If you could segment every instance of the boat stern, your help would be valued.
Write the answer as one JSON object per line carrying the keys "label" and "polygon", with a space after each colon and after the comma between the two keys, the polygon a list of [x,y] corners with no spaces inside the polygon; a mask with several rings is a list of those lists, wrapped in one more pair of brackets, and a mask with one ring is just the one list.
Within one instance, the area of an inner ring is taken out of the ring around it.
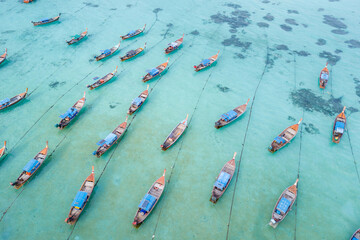
{"label": "boat stern", "polygon": [[218,129],[222,127],[223,127],[223,126],[220,121],[216,121],[218,122],[215,122],[215,128]]}
{"label": "boat stern", "polygon": [[269,225],[275,229],[277,227],[278,223],[279,222],[277,222],[272,218],[269,223]]}
{"label": "boat stern", "polygon": [[218,200],[219,199],[214,196],[211,196],[210,201],[211,202],[215,204],[217,203]]}

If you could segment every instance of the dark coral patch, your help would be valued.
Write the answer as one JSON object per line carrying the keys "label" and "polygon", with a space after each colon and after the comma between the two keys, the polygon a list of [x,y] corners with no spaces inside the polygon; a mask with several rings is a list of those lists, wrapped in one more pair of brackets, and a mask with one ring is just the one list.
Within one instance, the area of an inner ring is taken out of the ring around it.
{"label": "dark coral patch", "polygon": [[300,13],[296,10],[288,10],[286,11],[290,14],[298,14]]}
{"label": "dark coral patch", "polygon": [[258,21],[257,26],[263,28],[268,28],[269,26],[270,25],[264,22],[259,22]]}
{"label": "dark coral patch", "polygon": [[346,31],[342,29],[335,29],[331,31],[332,33],[340,35],[344,35],[348,34],[348,31]]}
{"label": "dark coral patch", "polygon": [[345,43],[347,43],[349,48],[360,48],[360,42],[356,40],[353,39],[345,41]]}
{"label": "dark coral patch", "polygon": [[324,8],[320,8],[319,7],[318,12],[320,12],[324,11]]}
{"label": "dark coral patch", "polygon": [[301,56],[306,57],[312,54],[309,54],[311,53],[301,50],[303,51],[293,51],[299,56]]}
{"label": "dark coral patch", "polygon": [[220,84],[218,84],[216,85],[218,89],[222,92],[226,92],[230,91],[230,88],[227,87]]}
{"label": "dark coral patch", "polygon": [[326,51],[322,51],[324,52],[319,53],[319,57],[327,59],[327,60],[330,65],[335,65],[339,60],[340,62],[341,57],[339,56]]}
{"label": "dark coral patch", "polygon": [[49,83],[49,87],[53,88],[57,88],[59,86],[63,86],[66,82],[65,81],[61,82],[57,81],[52,81],[54,82]]}
{"label": "dark coral patch", "polygon": [[283,24],[279,26],[285,31],[289,31],[287,32],[292,31],[292,28],[290,26]]}
{"label": "dark coral patch", "polygon": [[233,46],[238,47],[242,48],[243,51],[245,51],[250,47],[252,43],[250,42],[243,42],[238,39],[240,38],[236,38],[236,35],[232,35],[231,38],[227,39],[225,39],[222,43],[224,46],[228,46],[235,45]]}
{"label": "dark coral patch", "polygon": [[196,36],[200,34],[198,30],[195,30],[190,33],[190,34]]}
{"label": "dark coral patch", "polygon": [[291,25],[298,26],[299,24],[294,20],[296,19],[285,19],[285,21],[286,23]]}
{"label": "dark coral patch", "polygon": [[239,53],[235,53],[235,57],[233,58],[245,59],[246,58],[243,54]]}
{"label": "dark coral patch", "polygon": [[278,50],[289,50],[289,49],[286,45],[280,44],[282,45],[275,45],[275,48]]}
{"label": "dark coral patch", "polygon": [[164,9],[159,8],[155,8],[153,11],[153,13],[157,14],[159,12],[163,10]]}
{"label": "dark coral patch", "polygon": [[305,128],[305,130],[307,133],[314,134],[318,134],[320,133],[319,129],[315,127],[312,123],[308,124],[304,123],[303,124]]}
{"label": "dark coral patch", "polygon": [[269,12],[267,15],[262,18],[268,21],[273,21],[274,20],[274,16],[272,16]]}
{"label": "dark coral patch", "polygon": [[232,3],[228,3],[224,5],[230,7],[231,7],[235,9],[241,8],[241,5]]}
{"label": "dark coral patch", "polygon": [[320,46],[321,46],[326,44],[326,40],[325,39],[321,39],[321,38],[317,40],[316,44]]}
{"label": "dark coral patch", "polygon": [[344,52],[342,50],[338,49],[336,49],[335,52],[336,54]]}
{"label": "dark coral patch", "polygon": [[345,29],[348,27],[345,24],[335,17],[331,15],[323,15],[323,23],[324,23],[331,26],[335,28],[341,29]]}
{"label": "dark coral patch", "polygon": [[217,14],[211,16],[211,18],[214,22],[218,24],[226,23],[231,27],[229,28],[235,29],[248,26],[250,23],[250,19],[249,21],[250,14],[248,11],[236,10],[232,12],[231,11],[231,16],[227,16],[227,15],[221,13],[217,13]]}
{"label": "dark coral patch", "polygon": [[360,80],[357,78],[352,79],[354,80],[356,94],[359,98],[360,96]]}

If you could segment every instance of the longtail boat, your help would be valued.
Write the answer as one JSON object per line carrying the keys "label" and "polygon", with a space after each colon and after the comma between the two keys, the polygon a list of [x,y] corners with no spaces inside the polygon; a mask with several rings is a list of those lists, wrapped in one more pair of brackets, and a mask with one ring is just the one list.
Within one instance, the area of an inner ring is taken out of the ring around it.
{"label": "longtail boat", "polygon": [[33,1],[34,0],[23,0],[24,3],[29,3]]}
{"label": "longtail boat", "polygon": [[183,43],[184,33],[183,36],[179,39],[174,42],[172,42],[168,44],[169,46],[165,49],[165,53],[167,54],[174,51],[175,50],[179,48],[179,46]]}
{"label": "longtail boat", "polygon": [[110,149],[112,145],[113,145],[122,137],[126,130],[127,126],[127,121],[128,117],[126,117],[126,120],[118,126],[104,139],[101,140],[96,144],[100,147],[95,151],[92,154],[99,158],[101,156],[109,149]]}
{"label": "longtail boat", "polygon": [[95,61],[98,61],[107,57],[111,55],[119,49],[120,45],[121,42],[118,43],[120,44],[118,44],[113,47],[109,49],[102,50],[100,51],[101,53],[100,55],[93,57],[97,60]]}
{"label": "longtail boat", "polygon": [[48,148],[48,142],[46,142],[46,147],[42,150],[32,159],[27,163],[23,169],[23,171],[14,183],[11,182],[10,184],[12,187],[13,185],[15,189],[19,189],[21,187],[33,176],[43,163],[47,156]]}
{"label": "longtail boat", "polygon": [[343,135],[345,129],[346,121],[346,117],[344,111],[345,113],[346,106],[344,106],[342,111],[340,114],[339,113],[335,119],[333,129],[332,137],[332,141],[335,143],[339,143],[341,138]]}
{"label": "longtail boat", "polygon": [[113,72],[109,73],[102,78],[98,80],[96,79],[98,79],[98,77],[95,77],[94,80],[96,80],[97,80],[97,81],[94,83],[90,85],[87,85],[87,89],[88,87],[91,91],[92,90],[104,84],[109,81],[114,77],[117,72],[118,66],[116,66],[116,68]]}
{"label": "longtail boat", "polygon": [[219,198],[223,195],[230,183],[234,174],[236,166],[235,163],[235,158],[237,153],[235,152],[232,159],[227,162],[223,167],[220,172],[213,187],[212,194],[210,201],[216,204]]}
{"label": "longtail boat", "polygon": [[6,141],[4,141],[4,145],[1,149],[0,147],[0,159],[3,155],[4,156],[6,149]]}
{"label": "longtail boat", "polygon": [[132,223],[134,227],[138,228],[150,214],[153,209],[154,209],[160,198],[163,193],[165,186],[165,179],[166,169],[164,169],[164,172],[162,176],[153,183],[153,184],[138,206],[138,209],[135,215],[133,223]]}
{"label": "longtail boat", "polygon": [[199,65],[195,66],[194,67],[196,72],[200,71],[201,70],[210,66],[217,60],[219,52],[221,51],[219,50],[217,54],[207,59],[203,60],[202,61]]}
{"label": "longtail boat", "polygon": [[175,143],[183,133],[187,127],[187,123],[188,115],[187,113],[186,119],[181,122],[174,128],[161,146],[161,148],[164,152],[165,151]]}
{"label": "longtail boat", "polygon": [[143,48],[139,48],[135,50],[131,50],[128,52],[127,52],[125,56],[121,57],[120,56],[121,61],[123,61],[127,60],[136,56],[145,50],[146,46],[146,43],[145,43]]}
{"label": "longtail boat", "polygon": [[10,98],[3,99],[5,100],[0,101],[0,110],[2,110],[11,106],[17,103],[26,97],[28,89],[27,87],[26,90],[24,93],[21,93],[9,99]]}
{"label": "longtail boat", "polygon": [[138,97],[134,99],[127,113],[130,115],[131,115],[141,107],[147,98],[149,93],[148,91],[149,87],[149,85],[147,85],[147,89],[141,93]]}
{"label": "longtail boat", "polygon": [[268,149],[271,153],[273,153],[280,149],[289,143],[296,135],[298,131],[299,124],[301,123],[302,119],[302,117],[299,122],[296,124],[290,126],[283,131],[276,137],[274,139]]}
{"label": "longtail boat", "polygon": [[235,108],[224,114],[222,114],[220,119],[216,122],[215,123],[215,128],[219,129],[220,128],[234,121],[245,113],[248,103],[250,99],[248,99],[246,103]]}
{"label": "longtail boat", "polygon": [[6,48],[4,53],[1,55],[0,56],[0,64],[5,61],[5,60],[7,56],[7,48]]}
{"label": "longtail boat", "polygon": [[146,23],[142,29],[139,29],[131,31],[125,35],[124,36],[120,36],[123,40],[131,38],[136,36],[144,32],[146,25]]}
{"label": "longtail boat", "polygon": [[319,87],[323,89],[325,89],[327,83],[329,78],[329,71],[327,67],[328,63],[326,63],[326,66],[321,70],[319,78]]}
{"label": "longtail boat", "polygon": [[360,229],[358,229],[352,236],[350,239],[351,240],[360,240]]}
{"label": "longtail boat", "polygon": [[68,215],[68,218],[65,219],[65,222],[69,224],[75,224],[86,205],[89,200],[94,188],[95,184],[94,166],[92,166],[92,173],[86,178],[77,194],[76,195],[74,200],[72,203],[70,211]]}
{"label": "longtail boat", "polygon": [[160,65],[155,68],[154,68],[146,71],[149,72],[144,76],[142,81],[145,82],[146,82],[154,78],[155,77],[160,75],[166,68],[168,64],[169,60],[169,57],[167,61],[167,62],[164,63]]}
{"label": "longtail boat", "polygon": [[84,38],[88,33],[88,29],[86,27],[86,31],[82,32],[80,35],[78,34],[74,36],[71,37],[73,38],[69,41],[66,41],[68,45],[71,45],[78,42]]}
{"label": "longtail boat", "polygon": [[83,107],[86,99],[85,97],[85,93],[84,91],[84,96],[79,100],[70,108],[69,108],[65,114],[60,115],[61,120],[60,123],[55,125],[56,128],[62,129],[66,127],[77,115]]}
{"label": "longtail boat", "polygon": [[59,15],[55,17],[51,18],[45,19],[35,22],[32,21],[33,25],[35,26],[48,24],[53,22],[58,21],[61,15],[61,13],[59,13]]}
{"label": "longtail boat", "polygon": [[268,224],[274,228],[276,228],[279,223],[283,220],[290,211],[296,199],[297,195],[297,186],[298,182],[298,178],[295,183],[291,186],[284,190],[280,197],[279,198],[275,206],[272,214],[272,218]]}

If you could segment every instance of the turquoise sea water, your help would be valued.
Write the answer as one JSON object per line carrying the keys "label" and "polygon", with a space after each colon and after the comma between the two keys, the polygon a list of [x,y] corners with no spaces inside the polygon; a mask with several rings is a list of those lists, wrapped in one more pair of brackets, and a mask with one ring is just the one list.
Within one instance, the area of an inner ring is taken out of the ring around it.
{"label": "turquoise sea water", "polygon": [[[0,141],[8,141],[8,154],[0,160],[0,239],[264,239],[348,239],[360,225],[358,158],[360,153],[359,121],[360,71],[357,65],[359,61],[359,4],[356,0],[282,1],[164,1],[99,1],[85,2],[36,0],[29,5],[19,1],[1,0],[0,5],[0,53],[8,48],[8,58],[0,67],[0,99],[11,97],[29,88],[29,96],[23,101],[0,113]],[[167,44],[181,37],[185,33],[183,47],[170,55],[169,70],[162,77],[150,81],[150,95],[140,111],[129,119],[129,128],[121,142],[98,159],[91,154],[97,148],[96,144],[124,120],[131,101],[147,88],[141,80],[146,70],[165,62],[168,56],[163,51]],[[164,168],[167,169],[165,192],[153,212],[138,230],[131,225],[139,202],[155,180],[161,176]],[[76,226],[70,226],[64,223],[73,200],[82,183],[91,172],[92,164],[95,168],[96,187]],[[283,222],[274,230],[268,225],[273,207],[282,191],[293,183],[300,178],[296,204]],[[214,181],[225,162],[231,159],[234,152],[238,152],[236,159],[238,171],[223,197],[214,206],[209,200]],[[49,140],[49,157],[33,178],[18,191],[8,185],[19,176],[23,166],[43,148]],[[297,122],[302,116],[304,120],[297,136],[288,146],[273,154],[266,150],[273,138],[287,127]],[[147,27],[143,35],[122,42],[119,52],[101,62],[92,61],[100,50],[117,45],[121,35],[146,23]],[[246,113],[234,123],[221,129],[214,129],[214,123],[221,114],[245,102],[250,97],[250,102]],[[60,121],[59,116],[81,98],[85,90],[87,95],[85,106],[73,122],[62,131],[53,126]],[[165,153],[159,147],[173,128],[184,118],[189,114],[189,126],[179,141]],[[347,106],[347,130],[339,144],[332,143],[331,134],[334,118],[341,111],[343,104]],[[102,77],[113,70],[119,65],[118,76],[92,92],[85,88],[97,76]],[[192,66],[219,51],[219,60],[214,67],[195,73]],[[318,89],[318,75],[328,60],[331,78],[325,91]],[[146,41],[148,46],[144,54],[126,62],[120,62],[118,57],[130,50],[142,47]],[[62,12],[60,22],[34,28],[30,22],[57,15]],[[64,42],[88,27],[89,37],[70,47]]]}

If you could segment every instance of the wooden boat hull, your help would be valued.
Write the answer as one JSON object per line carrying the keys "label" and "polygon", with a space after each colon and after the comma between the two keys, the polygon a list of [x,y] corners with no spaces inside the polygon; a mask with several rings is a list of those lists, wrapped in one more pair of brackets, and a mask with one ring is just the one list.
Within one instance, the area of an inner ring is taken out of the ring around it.
{"label": "wooden boat hull", "polygon": [[82,212],[85,208],[90,198],[92,193],[95,186],[94,166],[92,166],[92,172],[86,179],[83,183],[80,189],[80,191],[83,191],[87,193],[87,198],[82,209],[78,209],[72,206],[68,215],[68,218],[65,219],[65,222],[71,225],[76,223],[80,216]]}
{"label": "wooden boat hull", "polygon": [[[130,115],[131,115],[139,109],[140,109],[142,105],[143,105],[147,98],[149,93],[148,92],[148,87],[147,90],[144,91],[137,97],[142,99],[142,103],[138,106],[134,106],[133,103],[129,108],[129,109],[127,113]],[[149,85],[148,86],[149,88]]]}
{"label": "wooden boat hull", "polygon": [[40,163],[34,171],[30,174],[23,171],[14,183],[11,182],[10,185],[14,187],[15,189],[19,189],[21,187],[28,181],[29,181],[32,176],[35,175],[38,170],[41,166],[45,160],[47,156],[48,148],[48,142],[46,142],[46,147],[37,154],[34,158],[36,160]]}
{"label": "wooden boat hull", "polygon": [[[287,215],[291,210],[291,208],[295,202],[297,197],[297,190],[298,178],[295,183],[291,186],[284,190],[280,196],[276,204],[275,205],[272,215],[272,218],[268,224],[274,228],[276,228],[279,223],[284,220]],[[291,202],[285,213],[282,214],[284,215],[279,215],[276,211],[279,203],[283,197],[284,197],[289,201]],[[281,219],[278,218],[281,217]]]}
{"label": "wooden boat hull", "polygon": [[236,167],[235,162],[236,153],[235,151],[233,158],[224,165],[219,174],[217,177],[218,180],[222,172],[228,173],[231,176],[226,185],[222,190],[214,186],[213,187],[212,192],[212,196],[210,197],[210,201],[215,204],[217,203],[217,202],[220,198],[223,195],[230,184],[231,181],[234,175]]}
{"label": "wooden boat hull", "polygon": [[[96,151],[93,152],[93,156],[94,155],[99,158],[100,157],[107,151],[115,144],[121,139],[125,132],[127,127],[127,116],[125,122],[122,123],[113,130],[112,133],[116,135],[117,137],[115,141],[114,141],[110,144],[109,145],[105,143],[99,147]],[[106,140],[101,140],[104,141]]]}
{"label": "wooden boat hull", "polygon": [[161,177],[155,181],[147,193],[148,194],[155,198],[156,200],[154,204],[149,211],[145,211],[145,214],[139,207],[135,215],[133,223],[132,223],[135,228],[141,227],[140,226],[150,214],[153,210],[159,201],[163,193],[165,186],[165,179],[166,169],[164,169],[164,173],[163,173],[162,177]]}
{"label": "wooden boat hull", "polygon": [[[287,128],[278,135],[272,142],[268,149],[269,152],[273,153],[284,147],[291,142],[292,139],[297,135],[299,124],[301,123],[302,119],[302,117],[299,122]],[[277,138],[278,138],[282,141],[280,143],[275,140]]]}
{"label": "wooden boat hull", "polygon": [[321,70],[319,78],[319,86],[321,89],[325,89],[326,85],[327,85],[328,81],[327,79],[323,79],[322,76],[322,74],[326,74],[328,77],[329,79],[329,70],[327,68],[328,63],[327,65],[326,63],[326,66]]}
{"label": "wooden boat hull", "polygon": [[235,118],[230,121],[226,121],[222,119],[220,119],[216,122],[215,123],[215,128],[218,129],[229,124],[229,123],[233,122],[245,113],[248,103],[250,99],[248,99],[247,103],[246,103],[235,108],[232,110],[234,111],[238,114],[237,115]]}
{"label": "wooden boat hull", "polygon": [[4,62],[6,60],[7,54],[7,49],[5,49],[4,55],[3,53],[0,57],[0,64]]}
{"label": "wooden boat hull", "polygon": [[1,149],[0,147],[0,158],[4,156],[5,155],[6,147],[6,141],[4,141],[4,145]]}
{"label": "wooden boat hull", "polygon": [[0,110],[6,109],[7,108],[19,102],[25,98],[27,94],[28,89],[25,89],[27,90],[23,93],[19,94],[15,96],[10,99],[10,103],[8,105],[4,106],[0,105]]}
{"label": "wooden boat hull", "polygon": [[108,82],[116,75],[118,67],[116,67],[116,69],[111,73],[109,73],[102,78],[98,80],[94,83],[90,85],[87,85],[87,89],[88,87],[91,91],[92,90],[99,87]]}
{"label": "wooden boat hull", "polygon": [[179,49],[183,42],[184,34],[183,34],[182,38],[179,39],[174,42],[178,44],[175,46],[170,46],[165,49],[165,54],[168,54],[178,49]]}
{"label": "wooden boat hull", "polygon": [[208,57],[209,63],[205,65],[201,63],[199,65],[195,66],[194,67],[196,72],[200,71],[211,66],[217,59],[218,58],[219,50],[218,53],[215,55],[209,58]]}
{"label": "wooden boat hull", "polygon": [[125,36],[120,36],[122,39],[123,40],[129,39],[135,37],[144,32],[146,25],[146,23],[143,28],[144,29],[137,29],[135,33],[136,34],[128,35],[130,34],[123,35]]}
{"label": "wooden boat hull", "polygon": [[23,0],[24,3],[28,3],[33,2],[33,0]]}
{"label": "wooden boat hull", "polygon": [[72,40],[66,42],[68,43],[66,44],[71,45],[80,41],[87,36],[88,30],[87,32],[87,28],[86,31],[80,34],[80,37],[71,39]]}
{"label": "wooden boat hull", "polygon": [[110,53],[106,55],[107,54],[103,53],[99,55],[94,57],[96,60],[97,61],[101,60],[112,55],[113,54],[119,49],[120,45],[120,42],[119,44],[115,46],[110,49]]}
{"label": "wooden boat hull", "polygon": [[142,80],[144,82],[146,82],[161,75],[166,69],[169,61],[169,57],[167,61],[167,62],[164,63],[156,67],[157,70],[158,68],[159,73],[153,76],[149,73],[144,76]]}
{"label": "wooden boat hull", "polygon": [[[344,105],[343,111],[339,114],[337,116],[335,119],[333,127],[332,137],[332,141],[335,143],[340,143],[340,141],[344,133],[346,125],[346,117],[344,112],[346,108]],[[343,122],[344,124],[344,129],[343,133],[339,133],[335,131],[336,123],[337,122]]]}
{"label": "wooden boat hull", "polygon": [[181,122],[173,129],[164,142],[161,146],[161,148],[164,152],[165,151],[169,148],[179,139],[186,129],[187,128],[187,124],[188,114],[186,118],[186,119]]}
{"label": "wooden boat hull", "polygon": [[356,239],[360,239],[360,229],[358,229],[352,236],[350,239],[351,240],[353,240],[354,236]]}
{"label": "wooden boat hull", "polygon": [[130,56],[128,56],[129,51],[125,56],[121,57],[120,58],[121,61],[125,61],[135,57],[144,51],[146,47],[146,42],[143,48],[139,48],[135,50],[135,54],[134,54]]}
{"label": "wooden boat hull", "polygon": [[32,22],[34,26],[43,25],[55,22],[56,21],[58,21],[61,15],[61,13],[58,13],[60,14],[56,17],[49,19],[49,21],[44,22],[40,21],[36,22]]}
{"label": "wooden boat hull", "polygon": [[58,125],[57,123],[56,126],[56,127],[60,129],[64,129],[67,125],[69,125],[72,120],[79,114],[84,105],[86,99],[85,97],[85,93],[84,91],[84,96],[71,107],[77,110],[77,113],[73,116],[71,118],[67,117],[63,118]]}

